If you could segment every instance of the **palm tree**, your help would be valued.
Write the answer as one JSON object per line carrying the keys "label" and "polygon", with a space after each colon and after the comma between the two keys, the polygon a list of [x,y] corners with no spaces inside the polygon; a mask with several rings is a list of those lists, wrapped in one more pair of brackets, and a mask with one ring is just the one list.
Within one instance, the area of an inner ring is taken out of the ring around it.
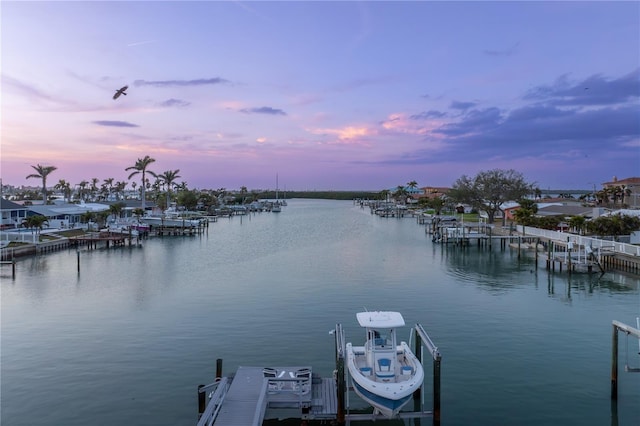
{"label": "palm tree", "polygon": [[90,191],[91,199],[94,200],[95,200],[98,189],[97,185],[99,181],[99,179],[97,178],[92,178],[91,181]]}
{"label": "palm tree", "polygon": [[105,188],[107,193],[106,199],[110,200],[113,188],[114,178],[106,178],[105,180],[104,178],[103,188]]}
{"label": "palm tree", "polygon": [[42,229],[44,224],[49,222],[47,217],[42,215],[34,215],[26,217],[23,221],[21,225],[29,229],[30,228],[33,234],[34,229],[36,237]]}
{"label": "palm tree", "polygon": [[35,166],[30,166],[38,173],[31,174],[26,177],[27,179],[32,178],[37,178],[42,180],[42,184],[43,204],[46,205],[47,203],[47,191],[46,186],[47,176],[58,168],[54,166],[45,166],[38,164]]}
{"label": "palm tree", "polygon": [[137,174],[141,174],[141,191],[142,209],[145,210],[145,193],[146,173],[148,173],[156,178],[158,176],[150,170],[147,170],[147,167],[156,160],[147,155],[143,158],[137,160],[134,166],[127,167],[124,171],[135,170],[129,175],[128,179],[130,179]]}
{"label": "palm tree", "polygon": [[88,223],[93,221],[96,217],[96,213],[91,211],[90,211],[83,213],[81,216],[81,223]]}
{"label": "palm tree", "polygon": [[409,188],[409,192],[412,192],[409,195],[413,198],[414,190],[418,187],[418,183],[414,180],[411,181],[407,183],[407,187]]}
{"label": "palm tree", "polygon": [[79,196],[80,200],[84,201],[85,199],[85,195],[86,189],[89,184],[89,182],[85,180],[84,180],[77,184],[77,185],[79,188]]}
{"label": "palm tree", "polygon": [[158,176],[161,182],[165,185],[166,189],[166,200],[167,208],[170,206],[171,188],[174,184],[176,179],[180,177],[178,174],[180,171],[179,169],[171,171],[171,170],[166,171]]}
{"label": "palm tree", "polygon": [[577,216],[571,216],[569,220],[569,226],[576,232],[581,235],[582,235],[584,230],[586,226],[586,219],[584,216],[580,215],[575,215]]}
{"label": "palm tree", "polygon": [[396,199],[396,200],[400,200],[401,204],[405,204],[406,202],[406,197],[408,193],[404,187],[405,186],[398,185],[400,186],[397,186],[396,190],[393,194]]}
{"label": "palm tree", "polygon": [[54,186],[54,188],[63,192],[65,199],[65,201],[70,202],[71,194],[71,185],[63,179],[60,179],[58,183]]}
{"label": "palm tree", "polygon": [[116,199],[118,200],[123,199],[125,198],[124,193],[126,188],[127,182],[123,181],[118,181],[115,183]]}
{"label": "palm tree", "polygon": [[110,205],[109,207],[109,211],[110,215],[113,215],[114,219],[116,219],[120,218],[123,210],[125,206],[125,204],[120,202],[121,203],[115,203]]}

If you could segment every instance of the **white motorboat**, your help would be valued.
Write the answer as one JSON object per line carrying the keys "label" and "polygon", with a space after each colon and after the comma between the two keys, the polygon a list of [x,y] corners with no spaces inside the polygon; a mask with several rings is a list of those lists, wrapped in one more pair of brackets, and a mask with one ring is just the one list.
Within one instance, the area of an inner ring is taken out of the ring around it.
{"label": "white motorboat", "polygon": [[388,418],[395,417],[411,398],[412,394],[422,386],[424,375],[422,365],[405,341],[397,342],[396,329],[405,325],[404,319],[399,312],[385,311],[357,312],[357,319],[360,326],[366,329],[366,340],[364,346],[355,346],[351,343],[347,343],[346,348],[348,371],[352,381],[355,392],[364,400],[374,407],[374,412],[378,412]]}
{"label": "white motorboat", "polygon": [[139,221],[144,224],[152,226],[178,227],[187,228],[193,228],[201,226],[205,221],[205,219],[189,213],[190,212],[183,212],[177,211],[173,205],[159,215],[146,215],[139,218]]}
{"label": "white motorboat", "polygon": [[200,220],[183,218],[179,217],[159,216],[145,216],[140,218],[140,222],[152,226],[178,227],[182,227],[191,228],[200,226],[201,223]]}

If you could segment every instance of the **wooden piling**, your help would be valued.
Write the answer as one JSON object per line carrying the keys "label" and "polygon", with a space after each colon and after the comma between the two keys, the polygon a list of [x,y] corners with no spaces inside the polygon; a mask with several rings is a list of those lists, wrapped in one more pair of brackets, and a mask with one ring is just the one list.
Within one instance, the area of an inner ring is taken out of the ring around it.
{"label": "wooden piling", "polygon": [[206,386],[204,384],[200,384],[199,386],[198,384],[198,419],[201,419],[200,418],[204,412],[206,407],[206,393],[200,390]]}
{"label": "wooden piling", "polygon": [[614,322],[613,326],[612,343],[612,353],[611,376],[611,399],[617,399],[617,389],[618,367],[618,332],[617,327]]}
{"label": "wooden piling", "polygon": [[[414,353],[417,359],[422,363],[422,341],[420,333],[416,332],[415,335],[416,336],[414,349]],[[413,393],[414,407],[414,411],[421,410],[421,386]]]}
{"label": "wooden piling", "polygon": [[222,370],[223,360],[220,358],[219,357],[216,361],[216,378],[222,378]]}
{"label": "wooden piling", "polygon": [[440,384],[441,372],[441,355],[437,352],[433,365],[433,426],[440,426],[441,416],[441,412],[440,408],[441,404],[441,388]]}
{"label": "wooden piling", "polygon": [[336,389],[337,393],[336,410],[336,422],[340,425],[344,425],[346,420],[345,411],[345,398],[347,389],[345,379],[345,373],[344,362],[345,352],[344,333],[341,324],[336,324],[335,333],[336,372]]}
{"label": "wooden piling", "polygon": [[569,237],[567,237],[567,249],[566,247],[567,252],[568,270],[569,275],[571,275],[572,271],[572,252],[573,244],[574,243],[570,242]]}

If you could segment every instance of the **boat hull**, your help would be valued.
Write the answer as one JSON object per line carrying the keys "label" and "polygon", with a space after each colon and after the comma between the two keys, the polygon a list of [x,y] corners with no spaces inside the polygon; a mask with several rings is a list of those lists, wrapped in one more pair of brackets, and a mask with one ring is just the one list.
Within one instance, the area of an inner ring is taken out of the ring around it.
{"label": "boat hull", "polygon": [[402,358],[405,364],[411,366],[412,373],[406,376],[398,373],[378,378],[374,368],[369,375],[362,374],[364,347],[355,347],[349,342],[346,347],[347,365],[353,387],[358,396],[368,403],[378,412],[388,418],[395,417],[399,412],[409,401],[413,393],[422,387],[424,375],[421,365],[406,343],[402,342],[395,351],[397,357]]}
{"label": "boat hull", "polygon": [[411,393],[399,399],[394,399],[386,398],[370,391],[365,388],[353,378],[352,379],[353,388],[356,394],[370,405],[377,411],[384,416],[388,418],[392,418],[396,416],[404,406],[408,403],[411,398]]}

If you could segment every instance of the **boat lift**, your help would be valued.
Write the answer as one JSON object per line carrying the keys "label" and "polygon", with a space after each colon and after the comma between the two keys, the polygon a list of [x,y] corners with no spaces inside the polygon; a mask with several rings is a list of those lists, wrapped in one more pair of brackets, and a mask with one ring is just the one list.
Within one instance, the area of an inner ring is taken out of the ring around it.
{"label": "boat lift", "polygon": [[[423,347],[429,351],[433,360],[433,411],[426,411],[424,399],[422,395],[422,386],[413,393],[414,411],[401,411],[397,417],[403,419],[433,417],[433,426],[440,426],[440,405],[441,401],[440,392],[441,354],[420,323],[416,324],[412,331],[411,337],[415,333],[415,340],[414,353],[424,366]],[[367,414],[361,414],[349,413],[349,406],[348,385],[349,381],[348,370],[345,366],[346,342],[342,325],[338,323],[335,329],[336,369],[337,395],[337,423],[342,424],[350,424],[350,421],[374,420],[388,420],[383,416],[375,413]]]}

